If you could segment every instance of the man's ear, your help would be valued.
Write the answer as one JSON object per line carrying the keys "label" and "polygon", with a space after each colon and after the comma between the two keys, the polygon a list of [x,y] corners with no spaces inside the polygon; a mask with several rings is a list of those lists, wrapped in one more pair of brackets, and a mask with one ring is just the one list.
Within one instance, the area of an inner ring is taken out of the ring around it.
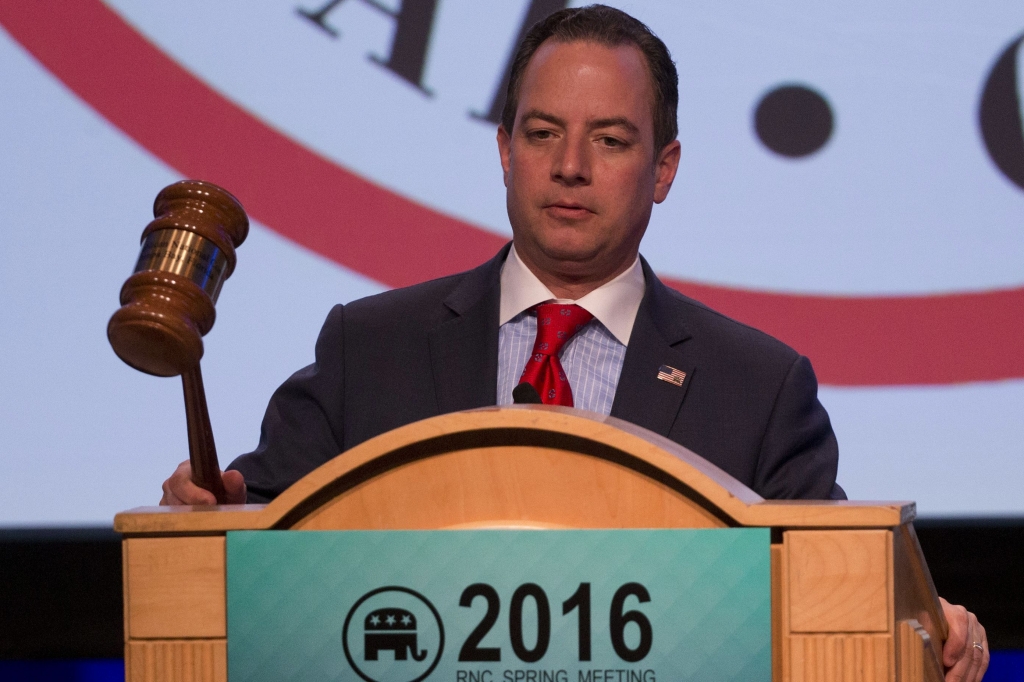
{"label": "man's ear", "polygon": [[681,146],[678,140],[674,140],[661,150],[655,161],[655,176],[654,203],[661,203],[666,199],[676,175],[681,155]]}
{"label": "man's ear", "polygon": [[510,170],[511,144],[511,139],[510,135],[505,129],[503,125],[499,125],[497,132],[497,140],[503,173],[503,180],[506,188],[508,184],[508,175]]}

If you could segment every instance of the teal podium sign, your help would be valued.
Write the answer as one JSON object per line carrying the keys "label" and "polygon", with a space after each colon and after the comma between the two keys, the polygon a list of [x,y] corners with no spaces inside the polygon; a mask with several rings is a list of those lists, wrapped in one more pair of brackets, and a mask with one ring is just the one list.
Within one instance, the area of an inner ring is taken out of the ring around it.
{"label": "teal podium sign", "polygon": [[723,529],[711,530],[247,531],[227,533],[228,675],[230,682],[301,680],[365,680],[369,682],[673,682],[682,680],[768,682],[771,678],[770,538],[768,529]]}

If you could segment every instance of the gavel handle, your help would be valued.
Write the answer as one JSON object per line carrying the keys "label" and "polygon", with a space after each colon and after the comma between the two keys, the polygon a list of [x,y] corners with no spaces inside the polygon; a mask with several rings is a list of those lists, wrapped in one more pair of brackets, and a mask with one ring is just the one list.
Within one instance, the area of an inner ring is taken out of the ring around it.
{"label": "gavel handle", "polygon": [[224,489],[209,416],[200,366],[196,364],[192,369],[184,372],[182,376],[192,477],[193,482],[198,486],[213,493],[218,504],[226,504],[226,493]]}

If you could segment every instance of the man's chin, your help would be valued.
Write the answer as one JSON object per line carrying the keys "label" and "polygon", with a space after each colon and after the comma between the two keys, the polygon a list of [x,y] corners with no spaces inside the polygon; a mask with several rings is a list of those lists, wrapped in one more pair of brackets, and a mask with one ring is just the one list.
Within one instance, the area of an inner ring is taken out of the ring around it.
{"label": "man's chin", "polygon": [[580,249],[563,248],[559,249],[549,249],[544,252],[546,262],[543,266],[552,273],[567,281],[577,280],[586,281],[597,279],[603,279],[608,275],[606,271],[613,267],[606,256],[599,251],[591,249]]}
{"label": "man's chin", "polygon": [[559,244],[555,245],[542,245],[540,250],[545,259],[552,264],[560,264],[565,268],[577,268],[586,269],[591,267],[599,260],[600,252],[591,245],[569,244]]}
{"label": "man's chin", "polygon": [[542,239],[519,240],[516,245],[517,251],[527,264],[532,264],[536,268],[567,279],[578,279],[585,280],[603,277],[605,269],[616,267],[613,263],[616,259],[609,251],[608,245],[595,239],[593,234],[583,234],[579,231],[571,230],[553,230],[541,235]]}

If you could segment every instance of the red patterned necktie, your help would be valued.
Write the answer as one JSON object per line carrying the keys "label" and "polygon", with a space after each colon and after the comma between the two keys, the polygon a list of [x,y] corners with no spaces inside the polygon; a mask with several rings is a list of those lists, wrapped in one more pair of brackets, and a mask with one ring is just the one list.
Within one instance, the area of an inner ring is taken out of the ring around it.
{"label": "red patterned necktie", "polygon": [[536,306],[537,316],[537,334],[532,355],[527,362],[519,383],[528,382],[536,389],[544,404],[552,404],[572,407],[574,405],[572,393],[568,380],[559,360],[559,354],[565,344],[594,317],[588,312],[575,304],[559,304],[551,303]]}

